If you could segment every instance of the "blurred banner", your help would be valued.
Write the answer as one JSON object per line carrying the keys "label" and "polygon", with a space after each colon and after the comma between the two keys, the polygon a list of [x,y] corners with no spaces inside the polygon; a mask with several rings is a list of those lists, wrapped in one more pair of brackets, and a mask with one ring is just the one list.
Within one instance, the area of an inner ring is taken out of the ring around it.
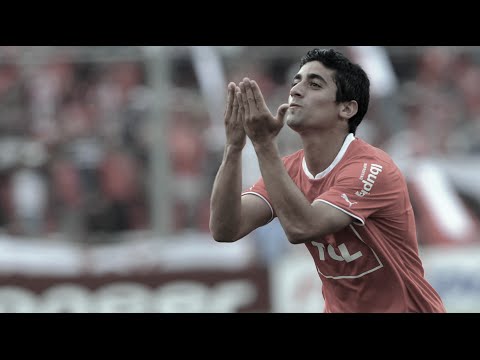
{"label": "blurred banner", "polygon": [[63,278],[42,276],[43,277],[14,276],[10,277],[0,277],[0,312],[10,312],[35,313],[40,312],[57,313],[182,313],[267,312],[270,307],[269,300],[267,274],[265,269],[250,268],[242,271],[190,271],[178,273],[174,272],[156,272],[145,274],[91,276],[87,275]]}
{"label": "blurred banner", "polygon": [[421,254],[425,269],[425,275],[432,285],[439,293],[442,298],[448,312],[476,313],[480,311],[480,247],[476,246],[454,247],[456,246],[448,246],[441,248],[433,248],[425,249]]}
{"label": "blurred banner", "polygon": [[[263,266],[255,259],[250,240],[221,246],[200,235],[172,240],[167,248],[153,239],[125,241],[120,244],[79,246],[67,243],[40,243],[34,240],[20,241],[0,236],[0,312],[53,312],[163,313],[223,313],[248,312],[299,313],[322,312],[324,304],[321,289],[321,283],[308,253],[299,248],[280,257],[269,266]],[[421,253],[427,278],[442,297],[448,312],[480,312],[480,247],[446,247],[421,248]]]}
{"label": "blurred banner", "polygon": [[46,243],[38,239],[20,240],[4,236],[0,238],[0,312],[25,312],[29,313],[44,312],[100,312],[117,313],[146,312],[175,313],[194,312],[198,313],[267,312],[271,309],[268,270],[255,263],[250,241],[246,241],[220,247],[204,235],[197,234],[178,238],[166,239],[169,245],[165,246],[156,238],[126,241],[121,243],[81,246],[66,242]]}

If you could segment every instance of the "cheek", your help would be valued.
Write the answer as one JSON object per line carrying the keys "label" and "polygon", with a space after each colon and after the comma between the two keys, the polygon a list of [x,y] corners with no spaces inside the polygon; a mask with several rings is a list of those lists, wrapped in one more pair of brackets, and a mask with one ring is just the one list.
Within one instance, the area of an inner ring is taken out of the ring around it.
{"label": "cheek", "polygon": [[335,100],[330,98],[331,97],[323,96],[315,99],[316,100],[312,103],[316,106],[318,106],[324,108],[331,107],[335,105]]}
{"label": "cheek", "polygon": [[330,116],[336,114],[338,110],[338,109],[335,103],[331,100],[320,100],[315,103],[314,107],[315,111],[319,111]]}

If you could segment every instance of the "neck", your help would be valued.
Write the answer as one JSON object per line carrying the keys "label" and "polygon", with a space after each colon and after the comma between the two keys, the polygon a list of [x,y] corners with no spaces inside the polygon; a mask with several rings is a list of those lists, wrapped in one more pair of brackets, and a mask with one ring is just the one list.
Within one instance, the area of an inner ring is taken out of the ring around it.
{"label": "neck", "polygon": [[302,140],[305,159],[307,166],[310,171],[314,176],[323,171],[332,163],[342,147],[343,144],[348,133],[333,130],[329,132],[320,133],[315,133],[307,135],[302,135]]}

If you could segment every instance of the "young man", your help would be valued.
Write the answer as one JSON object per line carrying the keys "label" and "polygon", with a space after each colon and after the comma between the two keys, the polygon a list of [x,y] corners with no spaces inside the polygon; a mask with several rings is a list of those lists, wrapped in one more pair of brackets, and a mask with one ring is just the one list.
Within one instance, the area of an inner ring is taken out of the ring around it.
{"label": "young man", "polygon": [[[368,109],[370,84],[366,73],[336,50],[313,49],[302,58],[300,69],[293,79],[288,103],[280,106],[275,117],[271,114],[255,81],[245,78],[237,86],[233,83],[228,84],[228,96],[225,114],[226,142],[224,157],[213,186],[211,201],[210,229],[215,240],[221,242],[234,242],[277,216],[291,244],[304,243],[312,256],[321,279],[326,312],[446,312],[441,299],[424,277],[424,270],[418,252],[414,216],[404,178],[392,160],[385,152],[368,144],[353,135]],[[241,152],[245,144],[246,136],[250,138],[256,152],[262,176],[260,180],[245,192],[241,192]],[[283,158],[279,154],[275,140],[285,121],[302,139],[303,149]]]}

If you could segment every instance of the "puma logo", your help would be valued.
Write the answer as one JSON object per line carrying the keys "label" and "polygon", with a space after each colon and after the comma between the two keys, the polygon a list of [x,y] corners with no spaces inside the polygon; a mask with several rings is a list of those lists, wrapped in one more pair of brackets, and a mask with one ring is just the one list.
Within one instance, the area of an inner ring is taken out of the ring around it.
{"label": "puma logo", "polygon": [[358,202],[351,202],[348,197],[344,192],[341,196],[349,205],[349,207],[350,207]]}

